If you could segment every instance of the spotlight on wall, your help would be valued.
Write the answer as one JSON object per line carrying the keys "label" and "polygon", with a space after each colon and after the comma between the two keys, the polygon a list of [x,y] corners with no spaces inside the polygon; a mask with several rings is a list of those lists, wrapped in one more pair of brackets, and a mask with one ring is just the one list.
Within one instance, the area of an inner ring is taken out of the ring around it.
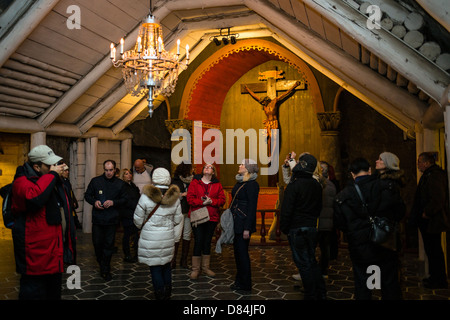
{"label": "spotlight on wall", "polygon": [[231,34],[230,31],[231,28],[221,28],[222,29],[219,29],[220,33],[219,35],[215,35],[210,37],[210,41],[212,41],[218,46],[220,46],[222,42],[225,46],[231,42],[231,44],[236,44],[237,40],[236,40],[239,36],[239,34]]}

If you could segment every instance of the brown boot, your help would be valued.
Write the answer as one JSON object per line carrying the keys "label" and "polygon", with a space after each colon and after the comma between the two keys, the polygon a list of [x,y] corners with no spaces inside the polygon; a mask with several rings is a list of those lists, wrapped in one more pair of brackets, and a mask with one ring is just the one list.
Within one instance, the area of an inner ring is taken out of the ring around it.
{"label": "brown boot", "polygon": [[180,265],[181,267],[187,269],[188,267],[187,260],[189,252],[190,246],[190,240],[182,240],[182,252],[181,256]]}
{"label": "brown boot", "polygon": [[174,253],[171,263],[171,268],[174,269],[176,268],[176,260],[179,246],[179,242],[176,242],[175,245]]}
{"label": "brown boot", "polygon": [[202,257],[200,256],[192,256],[192,271],[190,275],[190,279],[194,280],[198,279],[199,276],[201,271],[200,268]]}
{"label": "brown boot", "polygon": [[215,273],[211,270],[210,269],[210,255],[202,255],[202,269],[206,274],[207,276],[214,277],[215,275]]}

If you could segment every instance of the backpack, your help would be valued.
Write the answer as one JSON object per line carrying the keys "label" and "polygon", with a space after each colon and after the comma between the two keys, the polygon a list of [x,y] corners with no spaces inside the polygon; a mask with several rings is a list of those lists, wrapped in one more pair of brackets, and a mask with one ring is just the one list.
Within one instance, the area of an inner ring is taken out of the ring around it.
{"label": "backpack", "polygon": [[12,212],[12,183],[10,183],[0,189],[0,195],[2,196],[3,200],[2,212],[4,224],[6,228],[12,229],[14,225],[14,216]]}

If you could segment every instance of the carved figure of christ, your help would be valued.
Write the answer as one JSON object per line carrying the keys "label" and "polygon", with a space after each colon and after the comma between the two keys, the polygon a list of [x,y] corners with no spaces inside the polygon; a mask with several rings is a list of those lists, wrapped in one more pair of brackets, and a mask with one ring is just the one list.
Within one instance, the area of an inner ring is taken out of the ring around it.
{"label": "carved figure of christ", "polygon": [[[241,93],[249,93],[257,102],[261,104],[267,118],[263,122],[267,137],[267,153],[270,158],[272,152],[271,137],[271,129],[279,129],[278,118],[278,110],[280,106],[295,90],[306,89],[306,87],[304,83],[300,81],[276,81],[282,77],[280,75],[283,71],[268,71],[259,74],[263,75],[258,79],[263,80],[267,80],[267,83],[243,84],[241,86]],[[261,99],[255,92],[267,92],[267,95]],[[285,91],[284,93],[277,97],[277,91]]]}

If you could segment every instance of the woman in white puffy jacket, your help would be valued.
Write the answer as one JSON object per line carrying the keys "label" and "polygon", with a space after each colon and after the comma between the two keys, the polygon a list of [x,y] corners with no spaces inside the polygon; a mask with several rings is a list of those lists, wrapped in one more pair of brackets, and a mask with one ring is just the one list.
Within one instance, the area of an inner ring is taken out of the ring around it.
{"label": "woman in white puffy jacket", "polygon": [[[170,299],[172,287],[171,263],[174,253],[175,242],[179,242],[181,235],[183,217],[180,202],[180,191],[178,187],[174,185],[170,185],[171,179],[169,171],[163,168],[158,168],[153,171],[152,178],[153,185],[147,185],[143,188],[141,197],[134,213],[134,223],[141,231],[138,248],[138,258],[139,262],[149,265],[151,273],[153,286],[156,300]],[[158,204],[160,205],[146,223],[142,225]]]}

